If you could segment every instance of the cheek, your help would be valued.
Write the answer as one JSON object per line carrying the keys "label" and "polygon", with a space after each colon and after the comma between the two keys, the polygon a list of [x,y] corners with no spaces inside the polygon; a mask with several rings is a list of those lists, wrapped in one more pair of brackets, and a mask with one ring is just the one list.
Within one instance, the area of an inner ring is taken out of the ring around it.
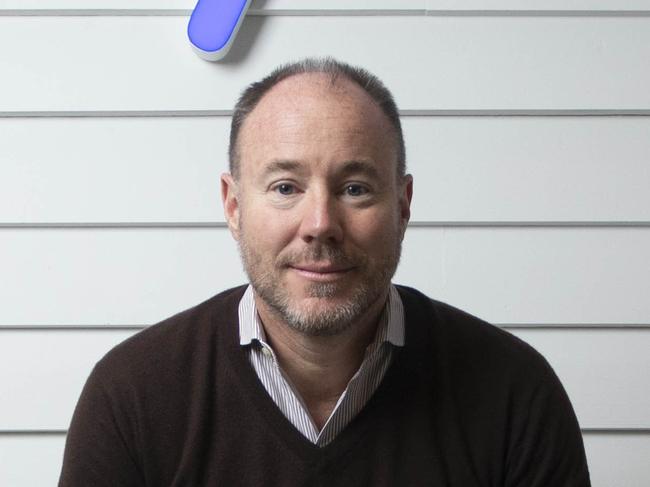
{"label": "cheek", "polygon": [[258,211],[256,214],[244,215],[241,222],[243,231],[248,245],[254,249],[264,260],[275,257],[291,240],[291,234],[288,224],[280,218],[272,218],[268,215]]}
{"label": "cheek", "polygon": [[393,242],[395,234],[400,233],[400,222],[398,212],[387,210],[380,212],[371,212],[362,218],[358,218],[349,226],[348,231],[351,236],[364,241],[374,243],[380,245],[386,242]]}
{"label": "cheek", "polygon": [[363,236],[363,240],[357,239],[357,245],[363,249],[369,257],[382,261],[393,258],[398,251],[402,237],[402,233],[399,218],[392,213],[381,218],[377,218],[364,227]]}

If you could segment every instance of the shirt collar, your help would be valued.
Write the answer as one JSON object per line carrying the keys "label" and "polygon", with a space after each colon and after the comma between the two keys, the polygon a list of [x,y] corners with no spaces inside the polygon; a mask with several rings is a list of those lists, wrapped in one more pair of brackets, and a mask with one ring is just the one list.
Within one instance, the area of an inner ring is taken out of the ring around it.
{"label": "shirt collar", "polygon": [[[403,304],[395,286],[391,284],[386,305],[380,319],[377,332],[374,343],[379,344],[384,342],[388,342],[395,346],[404,346],[404,315]],[[264,343],[266,339],[265,333],[257,312],[254,299],[253,289],[250,284],[246,290],[240,301],[238,310],[239,318],[240,345],[250,345],[254,340]]]}

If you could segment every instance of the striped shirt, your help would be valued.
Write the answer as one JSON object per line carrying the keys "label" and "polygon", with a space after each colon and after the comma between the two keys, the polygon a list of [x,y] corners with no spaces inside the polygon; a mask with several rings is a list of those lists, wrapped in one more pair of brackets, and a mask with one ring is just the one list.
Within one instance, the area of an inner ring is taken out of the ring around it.
{"label": "striped shirt", "polygon": [[275,353],[266,341],[266,336],[255,306],[252,287],[248,286],[239,304],[239,322],[240,344],[246,346],[249,359],[257,375],[268,393],[278,407],[295,428],[309,440],[318,446],[324,446],[333,440],[362,409],[380,384],[390,364],[394,347],[404,346],[404,315],[402,301],[395,287],[391,284],[387,303],[380,318],[374,340],[366,349],[363,361],[359,369],[350,380],[345,390],[339,398],[331,414],[320,432],[316,426],[298,392],[279,366]]}

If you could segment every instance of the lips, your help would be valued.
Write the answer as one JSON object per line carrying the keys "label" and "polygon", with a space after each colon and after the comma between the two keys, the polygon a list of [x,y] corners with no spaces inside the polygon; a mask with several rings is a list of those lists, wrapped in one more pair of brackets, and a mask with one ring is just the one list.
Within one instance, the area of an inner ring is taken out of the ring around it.
{"label": "lips", "polygon": [[328,282],[335,281],[342,278],[354,268],[349,266],[345,266],[329,264],[293,264],[288,267],[303,278],[311,281]]}
{"label": "lips", "polygon": [[289,266],[297,270],[306,272],[327,274],[330,273],[335,273],[346,272],[352,268],[348,266],[329,264],[294,264]]}

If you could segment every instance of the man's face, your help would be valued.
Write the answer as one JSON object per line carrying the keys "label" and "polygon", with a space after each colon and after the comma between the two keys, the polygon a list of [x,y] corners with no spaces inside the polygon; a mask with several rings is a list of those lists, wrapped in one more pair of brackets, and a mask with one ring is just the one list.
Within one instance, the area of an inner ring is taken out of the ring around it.
{"label": "man's face", "polygon": [[408,220],[412,184],[410,177],[398,178],[396,168],[396,143],[391,124],[381,110],[361,88],[347,80],[340,79],[333,85],[323,74],[302,74],[282,81],[266,94],[244,122],[239,137],[239,178],[236,182],[228,175],[222,176],[222,190],[226,216],[233,236],[238,240],[244,266],[255,291],[258,308],[265,309],[294,329],[312,335],[332,335],[341,332],[363,317],[373,305],[384,299],[399,259],[402,238]]}

